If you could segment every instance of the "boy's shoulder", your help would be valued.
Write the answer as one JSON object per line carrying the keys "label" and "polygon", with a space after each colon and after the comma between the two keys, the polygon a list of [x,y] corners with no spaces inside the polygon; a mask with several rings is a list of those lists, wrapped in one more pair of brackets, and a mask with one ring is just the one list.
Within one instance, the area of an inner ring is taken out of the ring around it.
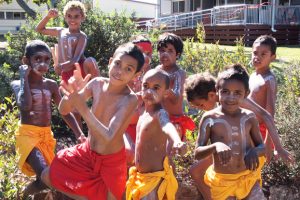
{"label": "boy's shoulder", "polygon": [[243,115],[252,116],[250,117],[255,117],[255,116],[254,112],[248,109],[242,108],[241,109],[241,114]]}

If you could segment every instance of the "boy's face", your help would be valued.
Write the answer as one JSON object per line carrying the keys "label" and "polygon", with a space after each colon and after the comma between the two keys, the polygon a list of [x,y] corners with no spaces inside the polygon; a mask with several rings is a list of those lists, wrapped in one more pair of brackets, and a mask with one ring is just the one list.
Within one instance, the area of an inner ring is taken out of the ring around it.
{"label": "boy's face", "polygon": [[189,102],[190,105],[195,108],[201,110],[208,111],[214,109],[216,105],[216,93],[214,92],[210,92],[208,93],[208,97],[207,99],[203,98],[197,98]]}
{"label": "boy's face", "polygon": [[219,87],[218,93],[220,104],[221,104],[223,109],[229,112],[234,112],[238,110],[240,106],[241,103],[247,95],[248,93],[248,91],[246,91],[245,87],[242,82],[241,82],[237,80],[223,80],[220,85],[220,89]]}
{"label": "boy's face", "polygon": [[177,54],[175,47],[171,44],[168,43],[166,46],[167,47],[161,47],[159,50],[159,55],[160,63],[164,66],[172,66],[176,64]]}
{"label": "boy's face", "polygon": [[109,75],[111,83],[119,85],[125,85],[134,78],[139,75],[140,75],[140,73],[136,73],[138,62],[136,59],[128,55],[118,53],[114,58],[110,58],[109,65]]}
{"label": "boy's face", "polygon": [[80,29],[81,23],[83,22],[84,18],[80,9],[78,8],[72,8],[68,10],[67,11],[64,18],[70,29],[75,30]]}
{"label": "boy's face", "polygon": [[273,54],[272,53],[269,46],[257,43],[253,45],[252,52],[252,61],[253,65],[257,71],[257,69],[259,69],[269,67],[269,64],[273,61],[275,60],[276,56],[277,55]]}
{"label": "boy's face", "polygon": [[146,106],[147,105],[153,105],[161,103],[166,91],[166,88],[165,79],[161,76],[157,74],[152,75],[148,76],[147,74],[143,77],[142,86],[142,98]]}
{"label": "boy's face", "polygon": [[28,59],[29,58],[24,57],[23,60],[24,64],[31,66],[32,71],[36,74],[42,76],[48,72],[49,67],[51,59],[51,55],[50,52],[46,51],[40,51],[38,52],[37,52]]}

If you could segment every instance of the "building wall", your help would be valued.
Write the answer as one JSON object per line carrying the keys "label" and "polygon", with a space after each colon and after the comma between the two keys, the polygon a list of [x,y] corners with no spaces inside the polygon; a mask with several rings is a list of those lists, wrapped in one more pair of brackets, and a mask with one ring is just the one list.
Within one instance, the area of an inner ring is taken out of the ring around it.
{"label": "building wall", "polygon": [[[25,19],[24,18],[25,11],[17,4],[15,0],[13,0],[13,2],[9,4],[4,3],[0,5],[0,16],[2,16],[0,20],[0,34],[4,34],[8,32],[9,31],[13,33],[15,32],[19,29],[21,25],[26,23]],[[46,5],[43,5],[39,7],[31,1],[28,2],[29,7],[37,11],[38,12],[46,13],[47,9]]]}
{"label": "building wall", "polygon": [[172,1],[170,0],[159,0],[160,8],[160,16],[164,16],[171,15],[172,13]]}
{"label": "building wall", "polygon": [[130,13],[134,12],[136,13],[136,17],[141,18],[154,18],[158,15],[158,11],[157,0],[93,0],[93,7],[95,8],[99,8],[103,11],[107,13],[109,13],[115,10],[119,12],[123,10],[130,14]]}

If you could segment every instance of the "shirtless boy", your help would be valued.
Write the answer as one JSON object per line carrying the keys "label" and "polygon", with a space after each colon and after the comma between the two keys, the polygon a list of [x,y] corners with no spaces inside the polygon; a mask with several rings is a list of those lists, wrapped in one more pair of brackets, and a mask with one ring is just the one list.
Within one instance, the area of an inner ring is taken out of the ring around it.
{"label": "shirtless boy", "polygon": [[247,96],[249,92],[249,77],[245,70],[240,65],[236,65],[218,75],[216,88],[219,96],[220,106],[212,110],[205,113],[200,121],[198,138],[196,143],[195,158],[200,159],[213,155],[213,163],[206,172],[204,179],[206,184],[211,188],[211,199],[265,199],[264,195],[260,186],[261,180],[261,168],[263,167],[265,159],[264,156],[265,150],[263,141],[259,131],[258,122],[254,114],[250,111],[240,107],[241,103]]}
{"label": "shirtless boy", "polygon": [[85,33],[80,30],[81,23],[83,22],[86,16],[86,11],[83,3],[79,1],[69,1],[65,6],[63,12],[65,21],[68,25],[68,28],[58,27],[45,27],[50,19],[58,17],[58,11],[55,9],[50,9],[48,13],[41,21],[36,27],[36,31],[42,34],[57,37],[58,39],[58,45],[56,45],[53,52],[56,55],[53,55],[55,63],[54,68],[56,73],[62,76],[62,80],[63,80],[67,83],[69,78],[73,75],[75,68],[74,64],[79,63],[81,68],[81,72],[83,77],[87,74],[91,74],[92,78],[99,76],[100,74],[98,67],[94,58],[91,57],[87,58],[84,57],[84,52],[87,42],[87,37]]}
{"label": "shirtless boy", "polygon": [[132,41],[133,43],[138,46],[143,53],[145,60],[145,62],[141,70],[141,75],[137,77],[128,84],[131,89],[135,92],[138,97],[138,105],[133,115],[130,123],[124,135],[124,139],[126,151],[126,155],[128,167],[130,167],[135,164],[134,163],[134,156],[136,137],[136,127],[138,120],[139,117],[143,111],[143,102],[140,95],[143,75],[150,69],[151,69],[150,65],[152,57],[152,44],[150,40],[144,35],[138,35],[134,37],[133,36]]}
{"label": "shirtless boy", "polygon": [[[250,91],[249,98],[265,109],[274,117],[275,111],[275,106],[277,89],[277,85],[275,75],[271,72],[270,67],[270,63],[275,60],[276,56],[276,50],[277,44],[276,39],[271,36],[264,35],[257,38],[254,42],[252,48],[252,63],[255,69],[255,72],[251,74],[249,82],[250,87]],[[271,140],[265,125],[262,119],[258,117],[260,125],[260,131],[265,142],[266,147],[266,151],[267,161],[269,161],[273,155],[274,145]]]}
{"label": "shirtless boy", "polygon": [[[202,110],[208,111],[214,109],[219,101],[219,97],[217,95],[215,86],[216,82],[214,77],[208,73],[202,73],[189,76],[186,80],[185,85],[185,95],[190,105],[195,108]],[[266,111],[250,99],[249,98],[245,98],[242,103],[241,106],[254,112],[256,116],[259,116],[265,123],[272,139],[278,152],[278,155],[288,164],[293,163],[294,159],[292,155],[282,147],[272,116]],[[211,156],[201,160],[191,166],[190,171],[191,176],[202,195],[206,200],[211,199],[210,194],[210,190],[208,186],[204,182],[204,175],[207,169],[213,162]],[[232,66],[228,66],[227,68],[234,67]]]}
{"label": "shirtless boy", "polygon": [[163,100],[163,106],[170,116],[171,122],[174,124],[178,131],[182,140],[185,140],[185,134],[186,130],[194,130],[195,126],[194,122],[189,117],[184,115],[183,110],[183,94],[184,84],[186,76],[186,72],[177,65],[176,60],[179,59],[183,51],[183,43],[180,37],[172,33],[164,33],[159,36],[158,42],[157,49],[159,53],[160,64],[155,68],[161,69],[165,71],[169,74],[171,80],[170,87],[171,89]]}
{"label": "shirtless boy", "polygon": [[175,200],[175,197],[178,186],[173,170],[169,163],[166,148],[167,140],[171,140],[173,144],[173,151],[183,154],[185,151],[186,145],[181,141],[176,129],[169,119],[168,114],[163,108],[161,103],[168,90],[170,81],[167,73],[159,69],[151,69],[144,75],[142,83],[142,97],[145,107],[145,111],[140,117],[137,126],[137,133],[135,157],[135,167],[130,168],[129,179],[127,183],[126,198],[128,200],[137,200],[141,199],[146,200],[162,200],[164,197],[169,200]]}
{"label": "shirtless boy", "polygon": [[[11,83],[13,89],[16,97],[17,104],[20,110],[20,124],[16,136],[16,149],[20,156],[19,162],[19,166],[23,173],[29,176],[36,175],[36,180],[26,187],[23,195],[24,199],[28,196],[47,188],[41,180],[41,173],[51,162],[55,156],[54,151],[56,142],[51,131],[51,106],[52,100],[58,106],[61,99],[58,86],[54,80],[48,79],[43,77],[48,71],[51,58],[50,50],[47,44],[39,40],[35,40],[28,43],[25,48],[25,53],[22,60],[23,64],[19,68],[20,76],[20,80],[16,80]],[[74,118],[71,114],[64,114],[63,118],[74,132],[78,140],[84,139],[84,136]]]}
{"label": "shirtless boy", "polygon": [[[125,190],[126,176],[127,176],[126,159],[123,137],[125,130],[130,122],[131,116],[137,105],[137,97],[126,84],[138,75],[144,63],[144,58],[142,52],[133,43],[127,43],[117,48],[113,56],[109,61],[109,78],[102,78],[98,77],[93,79],[81,89],[82,80],[79,78],[71,78],[68,85],[63,84],[63,90],[66,94],[60,104],[59,109],[62,114],[69,113],[75,107],[86,122],[88,127],[89,133],[86,142],[71,148],[63,150],[58,153],[49,169],[43,172],[43,181],[49,185],[75,199],[87,199],[91,200],[108,199],[115,199],[120,200]],[[89,109],[85,101],[93,97],[92,107]]]}

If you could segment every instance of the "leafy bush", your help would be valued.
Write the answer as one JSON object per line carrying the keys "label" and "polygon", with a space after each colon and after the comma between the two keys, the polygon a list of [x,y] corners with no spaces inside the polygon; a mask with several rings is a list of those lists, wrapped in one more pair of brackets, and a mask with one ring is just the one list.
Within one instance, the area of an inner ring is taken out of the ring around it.
{"label": "leafy bush", "polygon": [[282,71],[284,72],[283,77],[283,82],[279,85],[277,98],[278,98],[276,106],[276,116],[275,118],[279,133],[283,144],[288,150],[292,152],[295,157],[296,161],[295,165],[292,167],[288,167],[281,162],[277,161],[272,162],[264,168],[263,178],[267,186],[274,185],[289,185],[293,184],[300,185],[300,150],[299,146],[300,140],[299,136],[300,130],[299,117],[300,109],[300,105],[298,100],[300,88],[299,80],[300,66],[300,61],[295,61],[289,66],[284,67]]}
{"label": "leafy bush", "polygon": [[188,72],[192,74],[207,71],[216,76],[218,72],[222,70],[224,66],[236,63],[239,63],[249,68],[249,64],[250,58],[246,55],[242,37],[236,41],[236,52],[230,52],[226,50],[222,50],[217,43],[209,47],[203,43],[204,41],[205,34],[203,26],[204,25],[198,24],[197,29],[197,42],[193,38],[187,39],[184,43],[184,52],[181,58],[178,63]]}
{"label": "leafy bush", "polygon": [[6,97],[4,103],[0,104],[0,112],[1,116],[0,121],[0,170],[0,199],[18,199],[21,191],[25,184],[27,184],[30,179],[21,174],[18,170],[17,159],[18,161],[18,156],[15,151],[15,139],[14,135],[18,125],[18,110],[16,106],[14,101],[10,98]]}

